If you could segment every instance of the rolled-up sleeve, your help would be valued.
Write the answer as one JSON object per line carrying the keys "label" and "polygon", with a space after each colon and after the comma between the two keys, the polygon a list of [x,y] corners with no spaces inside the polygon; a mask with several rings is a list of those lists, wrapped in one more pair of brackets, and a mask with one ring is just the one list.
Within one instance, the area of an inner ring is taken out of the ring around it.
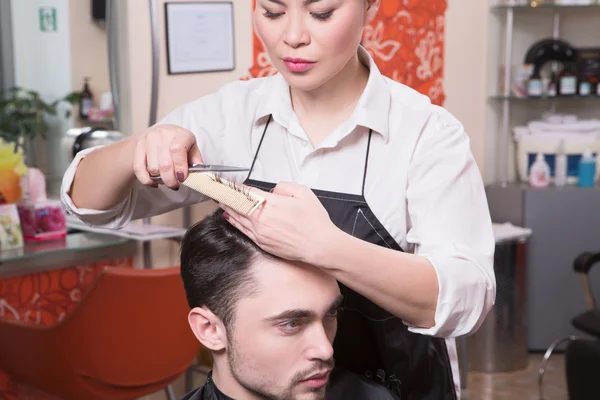
{"label": "rolled-up sleeve", "polygon": [[496,287],[493,265],[495,243],[490,215],[481,174],[471,152],[469,138],[461,124],[445,110],[439,108],[432,116],[423,132],[415,149],[409,170],[407,196],[409,223],[407,241],[413,245],[416,254],[426,257],[434,267],[437,274],[439,290],[434,326],[429,329],[408,327],[413,332],[444,337],[455,337],[471,333],[481,325],[495,301]]}
{"label": "rolled-up sleeve", "polygon": [[[76,207],[69,195],[76,171],[82,159],[100,147],[94,147],[80,152],[75,156],[63,177],[60,194],[63,205],[67,213],[76,217],[89,226],[112,229],[118,229],[124,227],[132,220],[159,215],[190,204],[194,204],[206,200],[205,196],[193,190],[183,186],[178,191],[174,191],[162,185],[157,188],[150,187],[143,185],[137,181],[126,198],[114,207],[104,210],[93,210]],[[222,108],[223,99],[223,91],[207,96],[177,108],[157,124],[171,124],[183,127],[191,131],[196,135],[197,143],[205,162],[209,163],[220,160],[222,137],[224,131],[225,121]]]}

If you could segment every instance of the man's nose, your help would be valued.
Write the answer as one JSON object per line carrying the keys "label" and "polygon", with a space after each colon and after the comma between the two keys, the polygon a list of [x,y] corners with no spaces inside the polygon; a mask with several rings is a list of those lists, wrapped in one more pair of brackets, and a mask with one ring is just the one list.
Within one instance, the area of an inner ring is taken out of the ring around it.
{"label": "man's nose", "polygon": [[304,18],[298,14],[298,16],[290,15],[289,22],[284,33],[283,39],[286,44],[292,48],[296,48],[310,44],[310,36],[307,29],[305,25]]}
{"label": "man's nose", "polygon": [[333,350],[332,344],[328,336],[326,331],[322,325],[318,325],[313,328],[310,333],[309,344],[307,353],[307,357],[312,360],[320,360],[327,361],[332,359],[334,351]]}

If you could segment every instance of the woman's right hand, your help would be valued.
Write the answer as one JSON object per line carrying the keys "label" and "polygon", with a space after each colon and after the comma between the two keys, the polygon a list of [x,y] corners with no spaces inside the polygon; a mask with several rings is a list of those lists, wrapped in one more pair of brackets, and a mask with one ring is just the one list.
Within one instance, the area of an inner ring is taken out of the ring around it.
{"label": "woman's right hand", "polygon": [[188,165],[203,163],[201,154],[198,148],[195,135],[190,131],[175,125],[154,125],[141,134],[134,137],[135,145],[133,160],[133,170],[138,180],[144,185],[158,187],[157,183],[149,176],[160,176],[164,185],[172,189],[176,190],[187,177],[188,173]]}

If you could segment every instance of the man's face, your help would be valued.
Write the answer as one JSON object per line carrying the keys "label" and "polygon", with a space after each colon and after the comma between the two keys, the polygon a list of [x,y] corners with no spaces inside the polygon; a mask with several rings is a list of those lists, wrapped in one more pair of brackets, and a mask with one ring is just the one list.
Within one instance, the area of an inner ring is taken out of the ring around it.
{"label": "man's face", "polygon": [[237,305],[234,320],[229,330],[227,352],[230,368],[233,376],[241,386],[257,397],[278,400],[313,400],[324,399],[330,371],[333,367],[333,351],[332,344],[337,330],[337,310],[341,302],[341,296],[336,280],[311,266],[259,258],[252,267],[253,276],[259,284],[258,293],[254,296],[242,298]]}

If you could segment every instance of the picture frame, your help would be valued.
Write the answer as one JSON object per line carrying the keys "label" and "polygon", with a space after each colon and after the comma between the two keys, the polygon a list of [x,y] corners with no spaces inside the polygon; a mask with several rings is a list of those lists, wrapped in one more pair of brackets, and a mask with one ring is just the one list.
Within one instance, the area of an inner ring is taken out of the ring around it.
{"label": "picture frame", "polygon": [[227,2],[165,2],[165,25],[168,71],[168,75],[231,71],[236,69],[235,50],[234,7],[232,0]]}

